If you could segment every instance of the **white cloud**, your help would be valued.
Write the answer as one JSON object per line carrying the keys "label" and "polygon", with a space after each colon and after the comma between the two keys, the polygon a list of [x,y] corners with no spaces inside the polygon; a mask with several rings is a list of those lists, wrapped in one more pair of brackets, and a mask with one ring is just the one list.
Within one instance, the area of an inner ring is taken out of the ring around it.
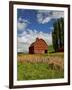
{"label": "white cloud", "polygon": [[48,23],[51,19],[57,19],[63,17],[64,17],[64,12],[62,11],[51,11],[39,10],[37,14],[37,21],[42,24]]}
{"label": "white cloud", "polygon": [[52,43],[52,34],[51,33],[47,33],[39,32],[36,30],[30,30],[28,29],[25,31],[21,34],[20,33],[20,37],[18,37],[18,44],[17,42],[18,46],[18,53],[19,51],[22,52],[27,52],[28,53],[29,52],[29,48],[30,44],[34,42],[36,39],[36,37],[44,39],[48,45],[51,45]]}
{"label": "white cloud", "polygon": [[42,22],[42,24],[47,23],[53,18],[49,17],[46,17]]}
{"label": "white cloud", "polygon": [[64,12],[62,11],[54,11],[53,14],[54,19],[55,18],[59,18],[64,17]]}
{"label": "white cloud", "polygon": [[18,31],[22,31],[25,30],[29,22],[27,20],[23,19],[20,17],[19,18],[17,22],[17,29]]}
{"label": "white cloud", "polygon": [[27,24],[26,23],[22,23],[18,22],[17,25],[18,30],[22,31],[23,30],[26,28]]}

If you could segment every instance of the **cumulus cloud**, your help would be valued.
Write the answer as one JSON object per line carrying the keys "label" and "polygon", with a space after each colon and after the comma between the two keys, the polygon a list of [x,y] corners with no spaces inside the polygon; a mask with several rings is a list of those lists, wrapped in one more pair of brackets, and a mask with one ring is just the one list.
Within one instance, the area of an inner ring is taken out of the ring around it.
{"label": "cumulus cloud", "polygon": [[29,22],[27,20],[23,19],[20,17],[19,16],[17,23],[17,29],[20,33],[21,32],[26,29],[27,26]]}
{"label": "cumulus cloud", "polygon": [[29,52],[29,48],[30,44],[34,42],[38,36],[38,38],[40,38],[44,39],[48,45],[52,45],[52,34],[50,33],[44,33],[40,31],[39,33],[37,30],[32,30],[28,29],[21,34],[20,35],[18,38],[17,42],[18,46],[18,52],[22,52],[27,53]]}
{"label": "cumulus cloud", "polygon": [[51,11],[42,10],[38,10],[37,15],[37,21],[42,24],[48,23],[51,19],[57,19],[63,17],[64,17],[64,12],[62,11],[53,11],[49,10]]}

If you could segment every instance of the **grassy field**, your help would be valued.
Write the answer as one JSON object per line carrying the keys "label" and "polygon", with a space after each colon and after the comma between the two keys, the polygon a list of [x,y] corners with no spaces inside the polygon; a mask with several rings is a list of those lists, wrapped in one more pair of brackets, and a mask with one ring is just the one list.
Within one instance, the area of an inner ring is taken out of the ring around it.
{"label": "grassy field", "polygon": [[64,76],[64,54],[62,53],[52,53],[50,54],[18,54],[18,58],[17,71],[17,79],[20,80],[36,80],[39,79],[37,80],[42,79],[50,79],[63,78]]}
{"label": "grassy field", "polygon": [[53,52],[54,52],[53,45],[49,45],[48,48],[48,53]]}

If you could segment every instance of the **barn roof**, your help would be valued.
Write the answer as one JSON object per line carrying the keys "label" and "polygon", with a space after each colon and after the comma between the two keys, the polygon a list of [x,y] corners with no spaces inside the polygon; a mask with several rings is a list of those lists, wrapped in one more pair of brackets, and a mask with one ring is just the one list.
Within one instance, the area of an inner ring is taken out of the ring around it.
{"label": "barn roof", "polygon": [[30,47],[34,46],[35,42],[33,42]]}
{"label": "barn roof", "polygon": [[44,42],[47,46],[47,43],[42,39],[36,38],[36,41],[31,44],[30,47],[32,47],[38,42]]}

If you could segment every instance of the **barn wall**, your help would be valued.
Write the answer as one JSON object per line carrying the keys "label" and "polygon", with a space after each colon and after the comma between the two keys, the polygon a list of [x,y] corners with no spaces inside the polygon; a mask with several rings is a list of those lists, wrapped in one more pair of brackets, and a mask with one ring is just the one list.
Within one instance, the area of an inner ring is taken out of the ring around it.
{"label": "barn wall", "polygon": [[30,47],[29,50],[29,54],[34,54],[34,47]]}
{"label": "barn wall", "polygon": [[34,50],[34,53],[38,54],[46,52],[43,50]]}

